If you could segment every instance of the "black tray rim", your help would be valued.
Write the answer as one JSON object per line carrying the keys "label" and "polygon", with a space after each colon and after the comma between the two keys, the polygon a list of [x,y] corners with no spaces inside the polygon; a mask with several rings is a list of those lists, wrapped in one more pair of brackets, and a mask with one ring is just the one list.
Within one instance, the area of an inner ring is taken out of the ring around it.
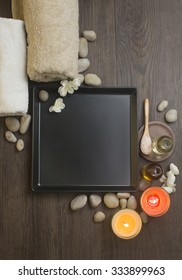
{"label": "black tray rim", "polygon": [[[87,193],[96,192],[100,193],[107,192],[136,192],[138,188],[138,162],[139,158],[138,143],[138,128],[137,105],[137,88],[133,87],[101,87],[97,88],[82,86],[73,94],[88,94],[93,91],[93,89],[101,94],[106,91],[112,91],[112,96],[113,92],[116,94],[130,95],[131,100],[130,104],[131,108],[130,111],[132,112],[131,117],[131,124],[130,131],[132,136],[131,137],[131,185],[129,186],[119,185],[121,186],[111,185],[101,185],[97,186],[89,185],[85,188],[85,185],[75,185],[71,187],[67,188],[67,186],[43,186],[39,183],[38,168],[38,153],[39,141],[38,134],[39,128],[36,121],[39,121],[39,102],[37,102],[38,98],[36,95],[36,92],[42,90],[42,89],[47,90],[55,88],[55,89],[59,88],[54,84],[51,83],[43,84],[42,83],[37,85],[34,84],[31,89],[33,95],[32,102],[32,155],[31,178],[31,185],[32,191],[37,192],[65,192],[69,193],[74,192],[82,192]],[[38,112],[38,114],[35,113]]]}

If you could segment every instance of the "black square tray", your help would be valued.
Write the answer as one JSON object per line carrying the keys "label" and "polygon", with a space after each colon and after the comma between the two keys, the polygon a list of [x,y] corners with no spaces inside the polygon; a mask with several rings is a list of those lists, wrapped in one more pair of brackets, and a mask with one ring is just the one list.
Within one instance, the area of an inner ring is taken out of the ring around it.
{"label": "black square tray", "polygon": [[[137,101],[135,88],[94,88],[82,87],[72,95],[68,95],[64,98],[65,108],[61,113],[50,113],[49,108],[59,96],[57,87],[47,86],[36,86],[33,90],[33,126],[32,169],[32,189],[35,191],[82,191],[86,192],[127,191],[136,191],[137,182],[138,141],[137,130]],[[43,89],[49,91],[49,99],[45,102],[39,101],[38,92]]]}

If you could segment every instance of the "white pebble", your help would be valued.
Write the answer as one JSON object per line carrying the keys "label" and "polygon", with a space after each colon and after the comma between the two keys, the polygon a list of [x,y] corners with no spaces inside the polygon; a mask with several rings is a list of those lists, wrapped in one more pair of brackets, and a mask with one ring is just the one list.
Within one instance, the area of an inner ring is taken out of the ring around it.
{"label": "white pebble", "polygon": [[102,200],[100,196],[96,194],[91,194],[89,197],[89,201],[90,205],[92,208],[96,208],[101,202]]}
{"label": "white pebble", "polygon": [[6,131],[5,133],[5,137],[8,142],[10,142],[14,143],[18,140],[17,139],[14,134],[10,131]]}
{"label": "white pebble", "polygon": [[88,58],[82,58],[78,60],[78,73],[81,73],[87,70],[90,66],[90,62]]}
{"label": "white pebble", "polygon": [[100,86],[101,84],[101,80],[96,74],[92,74],[90,73],[85,75],[85,81],[84,79],[85,84],[93,86]]}
{"label": "white pebble", "polygon": [[43,90],[42,89],[39,93],[39,99],[44,102],[48,100],[49,96],[49,93],[47,91]]}
{"label": "white pebble", "polygon": [[161,112],[166,108],[167,108],[168,104],[168,101],[166,100],[164,100],[160,102],[158,106],[158,111]]}
{"label": "white pebble", "polygon": [[103,201],[104,199],[104,205],[105,203],[106,207],[111,208],[117,208],[119,205],[119,200],[116,195],[115,193],[106,193],[104,196]]}
{"label": "white pebble", "polygon": [[97,36],[96,35],[95,31],[91,30],[86,30],[84,31],[83,32],[83,36],[89,41],[95,41]]}
{"label": "white pebble", "polygon": [[31,120],[31,116],[28,114],[26,114],[22,116],[20,120],[20,132],[21,134],[25,134],[27,131],[29,127]]}
{"label": "white pebble", "polygon": [[18,139],[17,144],[16,142],[16,147],[18,151],[22,151],[24,148],[24,141],[22,139]]}
{"label": "white pebble", "polygon": [[172,109],[168,111],[165,116],[166,121],[170,123],[173,122],[175,122],[177,119],[177,110],[173,109]]}
{"label": "white pebble", "polygon": [[124,198],[128,199],[130,197],[130,193],[117,193],[117,197],[120,199],[124,199]]}
{"label": "white pebble", "polygon": [[120,205],[122,210],[126,208],[127,204],[127,199],[123,198],[121,198],[120,201]]}
{"label": "white pebble", "polygon": [[102,212],[101,211],[97,212],[94,216],[94,221],[97,223],[102,223],[105,219],[105,214]]}
{"label": "white pebble", "polygon": [[85,58],[88,54],[88,43],[87,39],[86,39],[82,37],[82,38],[79,39],[79,55],[81,58]]}
{"label": "white pebble", "polygon": [[74,211],[78,210],[82,208],[86,205],[87,201],[87,196],[85,195],[79,195],[77,196],[71,201],[70,206],[73,211]]}
{"label": "white pebble", "polygon": [[18,131],[20,127],[20,123],[19,120],[14,117],[7,117],[6,119],[5,117],[5,121],[6,127],[7,127],[9,131],[13,132],[17,132]]}
{"label": "white pebble", "polygon": [[132,195],[131,195],[128,200],[127,203],[127,208],[134,210],[137,208],[137,202],[136,198]]}

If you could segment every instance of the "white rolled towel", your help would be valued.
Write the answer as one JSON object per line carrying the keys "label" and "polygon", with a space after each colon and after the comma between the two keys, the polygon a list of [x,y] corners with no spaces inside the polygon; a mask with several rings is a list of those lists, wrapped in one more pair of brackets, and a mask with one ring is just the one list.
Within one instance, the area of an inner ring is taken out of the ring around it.
{"label": "white rolled towel", "polygon": [[20,20],[9,19],[5,18],[0,18],[0,116],[21,115],[26,113],[28,109],[28,80],[26,72],[26,40],[25,35],[24,22]]}

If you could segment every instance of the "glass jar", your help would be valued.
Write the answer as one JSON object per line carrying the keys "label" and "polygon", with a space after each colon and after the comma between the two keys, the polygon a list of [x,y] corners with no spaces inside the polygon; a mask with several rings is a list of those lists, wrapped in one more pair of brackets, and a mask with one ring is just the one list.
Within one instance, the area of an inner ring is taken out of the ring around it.
{"label": "glass jar", "polygon": [[152,163],[154,162],[150,163],[146,165],[142,168],[142,174],[143,178],[149,181],[156,180],[157,180],[162,176],[163,172],[163,170],[160,164],[156,163]]}
{"label": "glass jar", "polygon": [[154,153],[160,155],[165,154],[171,152],[171,151],[173,147],[173,143],[172,139],[168,136],[165,135],[158,138],[159,139],[154,139],[152,144],[153,150]]}

